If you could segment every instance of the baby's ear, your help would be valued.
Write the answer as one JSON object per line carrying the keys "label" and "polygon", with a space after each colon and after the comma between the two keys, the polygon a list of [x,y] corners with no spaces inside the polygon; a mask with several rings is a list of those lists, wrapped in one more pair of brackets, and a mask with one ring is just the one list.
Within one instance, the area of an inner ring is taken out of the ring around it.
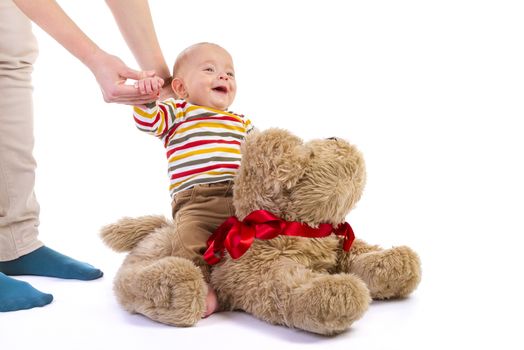
{"label": "baby's ear", "polygon": [[302,140],[285,129],[272,128],[261,132],[255,130],[249,133],[244,142],[242,147],[242,155],[241,172],[244,176],[249,174],[250,181],[257,177],[260,182],[260,186],[266,185],[273,188],[273,191],[277,193],[282,190],[282,186],[288,189],[294,186],[303,175],[309,158],[310,152],[309,148],[304,147]]}
{"label": "baby's ear", "polygon": [[187,98],[187,92],[185,86],[181,78],[173,78],[172,82],[171,80],[171,85],[172,89],[176,95],[177,98],[182,99]]}

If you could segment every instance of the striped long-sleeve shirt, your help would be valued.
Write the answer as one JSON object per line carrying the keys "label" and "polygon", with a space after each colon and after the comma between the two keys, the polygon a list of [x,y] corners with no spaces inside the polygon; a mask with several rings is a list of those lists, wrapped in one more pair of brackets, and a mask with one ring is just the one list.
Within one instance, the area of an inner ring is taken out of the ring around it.
{"label": "striped long-sleeve shirt", "polygon": [[168,162],[168,174],[170,181],[169,189],[172,196],[197,184],[218,182],[233,179],[239,167],[241,159],[240,144],[246,135],[253,127],[248,119],[241,115],[206,107],[194,105],[184,100],[170,99],[160,102],[149,108],[135,107],[133,115],[137,127],[141,130],[154,135],[161,139],[165,145]]}

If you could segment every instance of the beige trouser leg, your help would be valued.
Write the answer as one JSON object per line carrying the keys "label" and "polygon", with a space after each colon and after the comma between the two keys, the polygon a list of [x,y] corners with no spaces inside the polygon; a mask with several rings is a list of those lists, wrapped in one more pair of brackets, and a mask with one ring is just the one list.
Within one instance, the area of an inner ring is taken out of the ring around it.
{"label": "beige trouser leg", "polygon": [[32,67],[38,53],[36,40],[32,34],[30,21],[18,9],[11,0],[0,0],[0,261],[12,260],[29,253],[43,245],[37,238],[39,207],[34,194],[35,171],[36,163],[32,155],[34,142],[33,129],[33,117],[31,77]]}
{"label": "beige trouser leg", "polygon": [[175,239],[172,249],[172,255],[187,258],[200,267],[207,281],[209,281],[209,265],[204,261],[203,256],[207,246],[206,242],[211,235],[226,219],[235,214],[232,199],[232,181],[218,183],[197,185],[176,195],[173,204],[173,213],[176,230],[174,234]]}

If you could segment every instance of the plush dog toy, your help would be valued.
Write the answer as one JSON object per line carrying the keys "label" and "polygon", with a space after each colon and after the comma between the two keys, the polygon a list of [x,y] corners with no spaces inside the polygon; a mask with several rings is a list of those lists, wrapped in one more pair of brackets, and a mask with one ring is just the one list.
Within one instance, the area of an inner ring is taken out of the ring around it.
{"label": "plush dog toy", "polygon": [[404,298],[416,288],[420,280],[420,262],[417,254],[405,246],[385,250],[354,238],[353,229],[344,219],[360,198],[365,184],[365,166],[360,152],[346,141],[334,138],[304,142],[286,130],[270,129],[263,132],[250,132],[242,147],[243,160],[233,188],[236,217],[230,218],[210,237],[204,257],[211,267],[210,277],[206,276],[190,261],[171,255],[173,224],[161,217],[149,216],[133,219],[125,218],[102,229],[102,237],[109,246],[118,251],[130,251],[115,279],[115,292],[120,303],[129,311],[143,314],[156,321],[181,326],[194,325],[205,313],[206,279],[210,280],[217,293],[221,310],[243,310],[268,322],[328,335],[342,332],[363,315],[372,299]]}

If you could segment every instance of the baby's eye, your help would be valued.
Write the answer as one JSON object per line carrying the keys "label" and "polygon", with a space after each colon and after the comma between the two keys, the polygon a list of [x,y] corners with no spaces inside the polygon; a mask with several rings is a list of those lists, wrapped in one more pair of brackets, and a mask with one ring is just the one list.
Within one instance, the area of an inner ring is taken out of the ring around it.
{"label": "baby's eye", "polygon": [[210,72],[214,72],[214,69],[211,67],[207,67],[203,69],[205,70],[204,71]]}
{"label": "baby's eye", "polygon": [[227,74],[228,76],[233,78],[234,76],[235,78],[235,74],[232,72],[228,72]]}

